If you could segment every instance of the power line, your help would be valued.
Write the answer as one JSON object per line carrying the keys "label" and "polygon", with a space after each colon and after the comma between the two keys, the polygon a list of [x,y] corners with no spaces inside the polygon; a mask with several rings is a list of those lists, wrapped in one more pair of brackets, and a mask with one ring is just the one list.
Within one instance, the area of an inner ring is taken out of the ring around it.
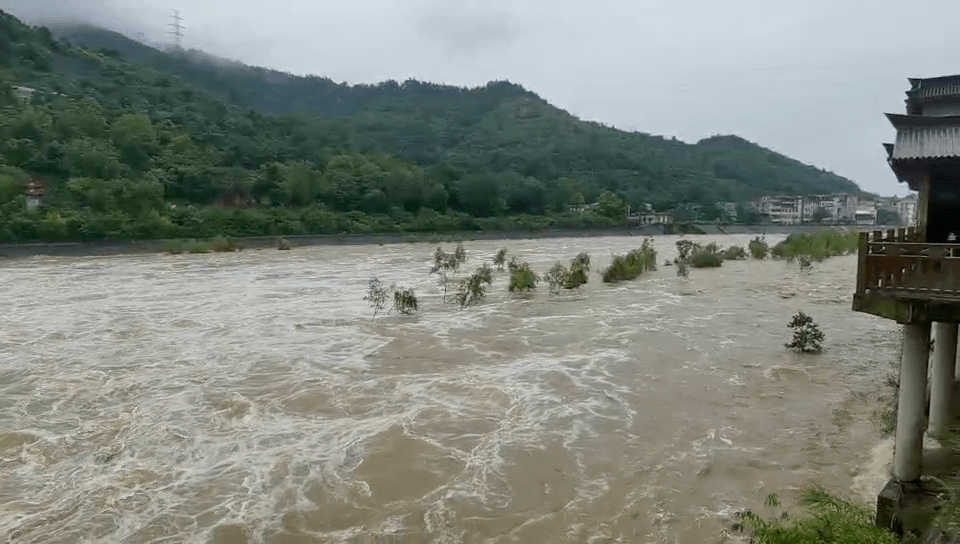
{"label": "power line", "polygon": [[173,14],[171,17],[172,21],[168,24],[171,29],[170,34],[173,39],[175,49],[180,50],[182,49],[182,45],[184,33],[183,19],[178,10],[173,10]]}

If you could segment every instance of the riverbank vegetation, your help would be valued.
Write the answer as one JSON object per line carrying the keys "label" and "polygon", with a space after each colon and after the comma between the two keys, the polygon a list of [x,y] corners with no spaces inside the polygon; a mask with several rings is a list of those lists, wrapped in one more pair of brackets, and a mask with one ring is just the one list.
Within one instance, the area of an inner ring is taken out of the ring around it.
{"label": "riverbank vegetation", "polygon": [[783,241],[775,245],[770,252],[774,258],[784,259],[790,262],[799,259],[801,263],[820,262],[828,258],[856,253],[859,243],[859,234],[855,232],[848,232],[837,230],[828,230],[811,233],[790,235]]}
{"label": "riverbank vegetation", "polygon": [[[97,31],[72,36],[82,47],[59,41],[46,29],[30,27],[0,11],[0,242],[228,238],[311,234],[500,231],[626,226],[626,211],[648,205],[657,211],[675,210],[677,221],[727,221],[718,202],[739,203],[741,219],[753,217],[745,203],[767,192],[859,192],[851,181],[790,159],[733,136],[714,136],[692,145],[579,120],[516,84],[496,81],[472,90],[415,81],[349,86],[318,77],[303,78],[200,60],[207,57],[165,53],[110,34],[111,49],[97,45]],[[30,181],[43,181],[44,193],[37,201],[23,194]],[[120,43],[135,51],[139,63],[126,61]],[[12,86],[35,89],[31,96],[20,98]]]}
{"label": "riverbank vegetation", "polygon": [[776,495],[769,495],[765,504],[770,511],[767,517],[752,511],[739,512],[737,516],[738,521],[734,526],[735,531],[750,534],[752,543],[761,544],[802,544],[847,543],[896,544],[900,540],[890,531],[877,527],[875,523],[875,512],[868,506],[850,501],[832,494],[820,487],[814,486],[802,490],[800,503],[801,511],[797,516],[780,511],[780,501]]}

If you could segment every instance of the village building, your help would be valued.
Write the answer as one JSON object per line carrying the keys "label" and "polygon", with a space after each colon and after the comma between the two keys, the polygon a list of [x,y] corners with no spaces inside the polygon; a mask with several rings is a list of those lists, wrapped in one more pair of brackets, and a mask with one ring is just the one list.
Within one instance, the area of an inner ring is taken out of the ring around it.
{"label": "village building", "polygon": [[33,210],[40,206],[42,199],[46,192],[46,184],[44,180],[36,178],[30,180],[24,188],[24,194],[26,197],[26,207],[28,211]]}
{"label": "village building", "polygon": [[13,90],[17,97],[22,100],[27,102],[31,101],[33,96],[36,92],[36,89],[20,86],[12,86]]}
{"label": "village building", "polygon": [[788,225],[801,224],[803,215],[803,197],[799,196],[764,196],[759,201],[757,205],[758,212],[770,223]]}
{"label": "village building", "polygon": [[897,213],[900,217],[903,224],[909,226],[915,226],[917,217],[917,205],[918,195],[914,193],[898,200],[895,205]]}

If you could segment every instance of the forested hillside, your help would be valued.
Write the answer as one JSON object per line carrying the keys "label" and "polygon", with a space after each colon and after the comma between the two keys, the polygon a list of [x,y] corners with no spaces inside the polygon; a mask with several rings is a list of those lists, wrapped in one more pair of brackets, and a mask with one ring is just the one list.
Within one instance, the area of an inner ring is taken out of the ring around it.
{"label": "forested hillside", "polygon": [[[413,81],[350,86],[315,77],[305,78],[219,61],[196,52],[164,53],[110,32],[87,28],[63,32],[61,40],[47,30],[30,28],[0,11],[0,241],[274,234],[533,228],[617,224],[626,205],[650,203],[662,209],[685,203],[711,205],[719,201],[744,201],[766,193],[858,191],[852,182],[730,136],[710,138],[693,145],[581,121],[520,87],[503,81],[472,90]],[[31,178],[44,178],[48,190],[39,209],[27,212],[22,189]],[[570,205],[600,201],[601,205],[584,213],[567,212]],[[14,86],[37,89],[27,101],[16,97]]]}

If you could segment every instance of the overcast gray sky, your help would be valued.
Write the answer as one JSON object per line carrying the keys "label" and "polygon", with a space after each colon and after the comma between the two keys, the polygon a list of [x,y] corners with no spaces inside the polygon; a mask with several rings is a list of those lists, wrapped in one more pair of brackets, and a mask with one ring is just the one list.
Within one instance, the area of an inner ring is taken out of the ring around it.
{"label": "overcast gray sky", "polygon": [[960,54],[952,41],[960,11],[957,0],[806,0],[786,2],[775,0],[346,0],[0,0],[0,7],[36,23],[56,18],[77,18],[163,41],[172,9],[179,9],[186,24],[186,46],[242,61],[301,74],[317,74],[353,83],[409,78],[460,85],[478,85],[494,79],[510,79],[581,118],[693,142],[713,134],[735,134],[792,157],[846,175],[865,189],[887,195],[907,192],[887,168],[882,144],[895,136],[883,112],[902,112],[906,78],[960,73]]}

